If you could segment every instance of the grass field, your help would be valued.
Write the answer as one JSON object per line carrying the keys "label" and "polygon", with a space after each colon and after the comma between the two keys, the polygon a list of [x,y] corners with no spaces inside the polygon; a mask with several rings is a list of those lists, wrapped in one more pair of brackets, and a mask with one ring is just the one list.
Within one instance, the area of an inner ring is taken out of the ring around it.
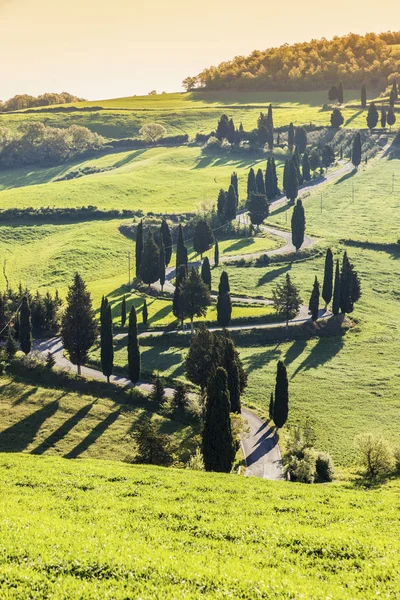
{"label": "grass field", "polygon": [[[72,104],[79,109],[71,113],[48,112],[45,107],[34,113],[19,112],[14,114],[0,113],[0,126],[6,126],[16,130],[24,120],[45,121],[47,125],[66,127],[73,123],[82,125],[108,138],[137,137],[140,129],[146,122],[157,122],[165,126],[169,135],[184,133],[193,136],[199,132],[208,133],[216,128],[216,124],[222,113],[227,113],[238,125],[241,121],[246,130],[255,129],[260,110],[265,112],[270,102],[274,107],[274,126],[286,125],[291,122],[298,125],[312,122],[319,125],[329,125],[331,111],[321,111],[322,105],[328,102],[327,92],[252,92],[222,91],[220,92],[195,92],[184,94],[179,93],[151,96],[122,98]],[[344,106],[343,112],[346,127],[366,127],[363,111]],[[351,105],[360,102],[360,90],[345,90],[345,102]],[[79,111],[88,107],[100,109],[93,112]],[[372,98],[377,94],[372,89],[368,95]]]}
{"label": "grass field", "polygon": [[341,486],[310,486],[178,470],[125,465],[115,462],[86,460],[70,462],[59,458],[0,454],[0,520],[2,535],[0,591],[4,598],[137,598],[257,598],[370,599],[378,597],[396,598],[399,594],[399,484],[394,482],[370,491]]}

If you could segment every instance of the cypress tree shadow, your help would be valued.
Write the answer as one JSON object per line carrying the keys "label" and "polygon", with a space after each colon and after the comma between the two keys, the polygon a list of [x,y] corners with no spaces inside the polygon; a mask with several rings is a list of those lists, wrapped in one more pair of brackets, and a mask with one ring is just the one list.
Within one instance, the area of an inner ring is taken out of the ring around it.
{"label": "cypress tree shadow", "polygon": [[93,406],[94,402],[92,402],[83,407],[79,410],[71,417],[67,420],[56,430],[49,436],[44,440],[43,440],[41,444],[31,451],[32,454],[38,454],[40,455],[46,452],[48,449],[53,447],[67,435],[89,412]]}
{"label": "cypress tree shadow", "polygon": [[272,435],[273,432],[271,428],[268,426],[264,434],[258,439],[257,444],[254,450],[246,458],[246,463],[248,467],[260,460],[264,456],[267,454],[276,446],[277,442],[276,436]]}
{"label": "cypress tree shadow", "polygon": [[336,181],[334,185],[337,185],[351,178],[357,173],[357,169],[355,167],[353,170],[348,173],[345,174],[340,178]]}
{"label": "cypress tree shadow", "polygon": [[124,158],[116,162],[113,166],[117,168],[121,167],[129,163],[144,153],[149,149],[145,148],[143,149],[137,150],[132,152]]}
{"label": "cypress tree shadow", "polygon": [[344,127],[347,127],[352,121],[356,119],[361,115],[363,114],[363,110],[359,110],[348,118],[345,122]]}
{"label": "cypress tree shadow", "polygon": [[121,408],[119,408],[108,415],[104,420],[97,424],[91,432],[78,444],[69,452],[63,458],[76,458],[88,449],[100,436],[104,434],[107,429],[116,421],[118,417],[121,413]]}
{"label": "cypress tree shadow", "polygon": [[0,451],[7,452],[21,452],[25,450],[34,439],[43,423],[49,418],[55,414],[59,407],[59,398],[53,402],[48,404],[6,429],[0,432]]}
{"label": "cypress tree shadow", "polygon": [[247,247],[251,253],[251,246],[255,244],[254,238],[245,238],[236,241],[232,243],[229,247],[226,248],[224,253],[235,251],[235,252],[243,249],[247,249]]}
{"label": "cypress tree shadow", "polygon": [[23,403],[24,402],[32,395],[36,393],[38,389],[39,388],[36,387],[32,388],[23,394],[12,403],[13,406],[16,406]]}
{"label": "cypress tree shadow", "polygon": [[259,353],[249,356],[244,359],[245,369],[248,374],[256,370],[264,367],[269,361],[273,360],[277,360],[280,356],[280,352],[278,349],[280,344],[278,342],[273,349],[271,348],[263,352]]}
{"label": "cypress tree shadow", "polygon": [[283,361],[287,367],[289,365],[293,362],[302,354],[307,344],[307,340],[297,340],[293,342],[293,343],[287,351]]}
{"label": "cypress tree shadow", "polygon": [[336,337],[320,337],[317,343],[304,361],[299,366],[293,374],[291,378],[292,379],[300,372],[315,368],[324,364],[334,358],[342,348],[344,342],[343,337],[338,336]]}
{"label": "cypress tree shadow", "polygon": [[274,280],[278,277],[286,273],[290,270],[291,270],[291,265],[285,265],[285,266],[270,270],[265,272],[263,276],[259,279],[257,283],[257,287],[259,287]]}

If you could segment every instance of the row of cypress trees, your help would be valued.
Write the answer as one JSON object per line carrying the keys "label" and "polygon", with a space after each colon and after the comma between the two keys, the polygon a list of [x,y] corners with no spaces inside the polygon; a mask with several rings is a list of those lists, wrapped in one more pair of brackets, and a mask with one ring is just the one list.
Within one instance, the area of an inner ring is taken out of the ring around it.
{"label": "row of cypress trees", "polygon": [[274,157],[268,157],[266,168],[264,174],[261,168],[258,169],[256,174],[253,168],[251,168],[248,174],[247,187],[247,198],[250,199],[252,194],[261,194],[267,197],[270,201],[280,194],[280,190],[278,184],[276,165]]}

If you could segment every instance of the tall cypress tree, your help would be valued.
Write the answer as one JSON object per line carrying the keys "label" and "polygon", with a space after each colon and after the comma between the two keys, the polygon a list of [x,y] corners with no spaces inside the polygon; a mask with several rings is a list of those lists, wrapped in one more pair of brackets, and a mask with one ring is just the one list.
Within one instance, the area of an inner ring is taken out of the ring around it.
{"label": "tall cypress tree", "polygon": [[387,120],[387,115],[386,110],[384,106],[382,106],[381,109],[381,116],[380,120],[381,126],[383,129],[386,128]]}
{"label": "tall cypress tree", "polygon": [[305,152],[307,145],[308,142],[307,137],[307,133],[304,127],[296,127],[295,132],[294,142],[296,147],[297,147],[299,153],[302,154]]}
{"label": "tall cypress tree", "polygon": [[144,245],[143,226],[143,220],[141,220],[137,228],[136,237],[136,253],[135,257],[136,263],[136,278],[140,278],[141,263],[142,259]]}
{"label": "tall cypress tree", "polygon": [[354,270],[354,266],[350,262],[345,251],[343,258],[342,268],[340,276],[340,308],[342,313],[345,314],[353,312],[354,308],[354,303],[359,299],[361,294],[360,283],[357,272]]}
{"label": "tall cypress tree", "polygon": [[269,410],[269,419],[272,420],[273,420],[274,408],[274,398],[273,393],[272,391],[270,395]]}
{"label": "tall cypress tree", "polygon": [[222,189],[220,189],[217,201],[217,213],[219,217],[224,217],[226,198],[226,192]]}
{"label": "tall cypress tree", "polygon": [[178,230],[178,236],[176,254],[176,272],[178,273],[180,265],[183,265],[187,271],[188,261],[188,256],[187,249],[184,243],[183,230],[181,223]]}
{"label": "tall cypress tree", "polygon": [[32,343],[32,332],[31,313],[27,293],[23,297],[19,315],[19,339],[21,350],[27,355],[31,351]]}
{"label": "tall cypress tree", "polygon": [[393,106],[389,106],[389,107],[387,115],[387,123],[390,127],[390,132],[393,125],[394,125],[396,121],[396,117]]}
{"label": "tall cypress tree", "polygon": [[307,182],[310,181],[311,177],[311,172],[310,167],[309,156],[307,151],[305,151],[302,160],[302,172],[303,180]]}
{"label": "tall cypress tree", "polygon": [[241,402],[239,369],[236,358],[235,348],[233,342],[229,337],[225,336],[224,343],[224,350],[223,365],[226,371],[228,379],[228,387],[230,398],[231,412],[239,414],[241,413]]}
{"label": "tall cypress tree", "polygon": [[330,248],[328,248],[326,254],[325,260],[324,275],[323,285],[322,292],[322,297],[325,302],[325,307],[326,309],[332,298],[333,284],[333,256],[332,252]]}
{"label": "tall cypress tree", "polygon": [[[286,190],[289,185],[290,171],[290,163],[289,159],[286,159],[285,161],[283,175],[283,188],[285,192],[286,193]],[[288,197],[287,194],[286,195],[286,197]]]}
{"label": "tall cypress tree", "polygon": [[121,327],[124,327],[126,322],[126,299],[124,294],[122,301],[121,308]]}
{"label": "tall cypress tree", "polygon": [[363,84],[361,90],[361,105],[364,110],[367,106],[367,93],[365,84]]}
{"label": "tall cypress tree", "polygon": [[276,168],[276,165],[274,157],[271,157],[271,162],[273,174],[273,179],[275,187],[275,196],[277,196],[280,192],[280,190],[278,184],[278,180]]}
{"label": "tall cypress tree", "polygon": [[215,241],[214,252],[214,266],[217,267],[219,266],[219,249],[218,240]]}
{"label": "tall cypress tree", "polygon": [[73,283],[69,288],[67,296],[67,305],[63,316],[61,332],[64,346],[68,352],[71,362],[77,366],[77,373],[81,375],[81,366],[86,362],[89,349],[92,347],[96,340],[97,334],[97,325],[94,310],[93,312],[91,297],[82,278],[76,272]]}
{"label": "tall cypress tree", "polygon": [[103,374],[107,377],[107,382],[109,383],[111,375],[113,371],[114,351],[113,346],[113,335],[112,318],[111,307],[107,301],[106,301],[101,322],[101,366]]}
{"label": "tall cypress tree", "polygon": [[368,127],[371,131],[373,129],[377,126],[379,119],[379,115],[378,111],[374,102],[370,102],[369,108],[367,116],[367,123]]}
{"label": "tall cypress tree", "polygon": [[289,398],[288,381],[286,368],[283,362],[279,360],[277,367],[275,390],[274,408],[273,419],[275,424],[278,429],[282,427],[286,422],[288,417],[289,403]]}
{"label": "tall cypress tree", "polygon": [[294,135],[295,135],[293,123],[290,123],[288,129],[288,146],[289,152],[292,152],[293,151],[294,143]]}
{"label": "tall cypress tree", "polygon": [[162,293],[165,282],[166,276],[166,262],[165,254],[164,243],[162,235],[160,237],[159,259],[159,275],[161,290]]}
{"label": "tall cypress tree", "polygon": [[230,294],[230,288],[228,275],[224,270],[221,274],[219,286],[218,296],[217,303],[217,321],[220,327],[226,328],[229,324],[231,319],[232,310],[232,306]]}
{"label": "tall cypress tree", "polygon": [[354,138],[353,143],[352,149],[351,158],[352,163],[357,170],[359,165],[360,165],[362,156],[362,152],[361,137],[359,132],[357,132]]}
{"label": "tall cypress tree", "polygon": [[344,100],[344,90],[342,81],[340,81],[338,86],[337,88],[338,102],[339,104],[343,104]]}
{"label": "tall cypress tree", "polygon": [[173,306],[172,308],[174,316],[181,321],[182,328],[183,327],[184,313],[184,306],[183,299],[181,293],[181,287],[183,282],[187,276],[187,269],[185,265],[180,265],[177,271],[174,294],[173,299]]}
{"label": "tall cypress tree", "polygon": [[128,373],[130,381],[135,385],[139,380],[140,376],[141,364],[139,344],[138,335],[136,310],[134,305],[132,305],[129,317],[128,332],[128,342],[127,346],[128,356]]}
{"label": "tall cypress tree", "polygon": [[304,241],[305,227],[306,223],[304,209],[301,199],[298,199],[295,206],[293,211],[291,223],[292,235],[292,242],[295,248],[297,253],[301,247]]}
{"label": "tall cypress tree", "polygon": [[264,177],[261,169],[258,169],[256,176],[256,181],[257,193],[261,194],[265,196],[265,190]]}
{"label": "tall cypress tree", "polygon": [[267,120],[267,127],[271,128],[272,129],[274,128],[273,115],[273,110],[271,102],[268,107]]}
{"label": "tall cypress tree", "polygon": [[298,172],[295,158],[295,154],[293,154],[292,159],[289,159],[287,169],[285,189],[286,196],[289,201],[293,202],[297,198],[298,194],[299,183],[298,178]]}
{"label": "tall cypress tree", "polygon": [[165,260],[165,265],[168,266],[171,260],[172,254],[173,244],[171,231],[167,221],[163,218],[161,225],[160,231],[164,246]]}
{"label": "tall cypress tree", "polygon": [[276,184],[275,180],[274,169],[271,158],[272,157],[268,158],[265,179],[265,192],[267,197],[270,202],[275,198],[276,194]]}
{"label": "tall cypress tree", "polygon": [[148,311],[147,302],[145,298],[144,300],[142,312],[142,316],[143,324],[146,325],[147,325],[148,319]]}
{"label": "tall cypress tree", "polygon": [[292,157],[292,160],[295,164],[297,173],[297,177],[299,185],[302,185],[303,181],[303,180],[300,168],[300,163],[301,161],[299,148],[296,144],[295,149],[295,150]]}
{"label": "tall cypress tree", "polygon": [[197,253],[201,255],[201,259],[204,252],[210,249],[214,242],[214,236],[211,228],[208,222],[204,219],[200,219],[196,224],[194,232],[193,245],[194,249]]}
{"label": "tall cypress tree", "polygon": [[315,321],[318,319],[319,307],[319,302],[320,294],[319,283],[317,278],[315,275],[315,279],[312,292],[311,295],[309,305],[309,312],[310,310],[312,320]]}
{"label": "tall cypress tree", "polygon": [[231,428],[230,413],[230,405],[227,376],[226,372],[222,367],[218,367],[210,380],[207,390],[207,398],[204,425],[202,437],[202,450],[206,471],[225,472],[229,473],[231,471],[235,455],[234,441]]}
{"label": "tall cypress tree", "polygon": [[149,286],[160,278],[160,252],[153,235],[151,229],[149,229],[143,251],[140,269],[140,275],[143,282]]}
{"label": "tall cypress tree", "polygon": [[333,298],[332,307],[332,311],[335,316],[339,313],[340,307],[340,278],[339,261],[337,258],[336,263],[335,275],[334,284]]}
{"label": "tall cypress tree", "polygon": [[233,185],[236,194],[237,202],[239,202],[239,196],[238,181],[238,177],[236,172],[233,172],[231,176],[231,185]]}
{"label": "tall cypress tree", "polygon": [[230,221],[235,220],[237,212],[237,199],[234,187],[230,184],[226,200],[224,218],[225,216],[226,221]]}
{"label": "tall cypress tree", "polygon": [[256,193],[257,191],[257,187],[255,173],[253,168],[250,168],[250,170],[248,174],[247,189],[247,198],[250,198],[251,193]]}
{"label": "tall cypress tree", "polygon": [[204,282],[207,286],[210,291],[211,291],[211,285],[212,281],[211,276],[211,272],[210,263],[208,257],[205,257],[205,258],[202,264],[201,271],[201,276]]}

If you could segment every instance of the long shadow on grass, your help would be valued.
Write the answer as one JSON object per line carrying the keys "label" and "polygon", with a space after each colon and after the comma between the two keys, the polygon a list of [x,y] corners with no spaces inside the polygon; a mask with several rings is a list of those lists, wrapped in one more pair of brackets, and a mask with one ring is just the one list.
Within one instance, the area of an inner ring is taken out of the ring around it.
{"label": "long shadow on grass", "polygon": [[12,403],[14,407],[15,406],[19,405],[25,402],[29,397],[37,392],[38,389],[39,388],[35,387],[28,390],[28,391],[24,393]]}
{"label": "long shadow on grass", "polygon": [[287,367],[289,365],[293,362],[302,354],[305,349],[307,345],[307,340],[297,340],[293,342],[293,343],[287,351],[283,361]]}
{"label": "long shadow on grass", "polygon": [[121,408],[119,408],[108,415],[104,420],[97,424],[91,432],[78,444],[69,452],[63,457],[68,458],[76,458],[88,449],[92,444],[96,442],[99,437],[104,434],[107,429],[116,421],[118,417],[121,413]]}
{"label": "long shadow on grass", "polygon": [[141,356],[142,364],[146,370],[152,370],[157,367],[162,373],[172,368],[179,369],[182,363],[181,353],[174,352],[167,349],[160,352],[160,347],[154,346],[156,347],[151,347],[145,350],[142,349]]}
{"label": "long shadow on grass", "polygon": [[260,353],[258,352],[251,356],[246,357],[243,361],[245,366],[245,371],[248,373],[262,368],[272,360],[276,360],[280,356],[279,347],[280,343],[277,343],[274,348],[270,348]]}
{"label": "long shadow on grass", "polygon": [[363,113],[363,110],[359,110],[346,120],[346,121],[344,126],[346,127],[354,120]]}
{"label": "long shadow on grass", "polygon": [[357,169],[355,167],[353,170],[348,173],[345,174],[336,181],[334,185],[337,185],[351,178],[357,173]]}
{"label": "long shadow on grass", "polygon": [[315,368],[328,362],[338,354],[343,347],[344,342],[343,337],[321,337],[310,353],[294,372],[291,378],[292,379],[300,372]]}
{"label": "long shadow on grass", "polygon": [[113,165],[115,168],[119,168],[130,162],[147,151],[147,149],[140,149],[142,150],[137,150],[133,152],[132,152],[127,156],[125,158],[118,161]]}
{"label": "long shadow on grass", "polygon": [[291,269],[291,265],[285,265],[285,266],[270,270],[265,272],[263,276],[259,279],[257,283],[257,287],[259,287],[274,280],[278,277],[284,274]]}
{"label": "long shadow on grass", "polygon": [[44,440],[43,440],[41,444],[34,449],[31,453],[40,455],[46,452],[49,448],[53,447],[67,435],[89,412],[93,406],[94,402],[92,402],[83,407],[79,410],[71,417],[63,423],[60,427]]}
{"label": "long shadow on grass", "polygon": [[34,439],[43,423],[49,418],[53,416],[59,407],[59,400],[62,396],[60,398],[38,410],[1,432],[0,433],[0,451],[7,452],[21,452],[25,450]]}

